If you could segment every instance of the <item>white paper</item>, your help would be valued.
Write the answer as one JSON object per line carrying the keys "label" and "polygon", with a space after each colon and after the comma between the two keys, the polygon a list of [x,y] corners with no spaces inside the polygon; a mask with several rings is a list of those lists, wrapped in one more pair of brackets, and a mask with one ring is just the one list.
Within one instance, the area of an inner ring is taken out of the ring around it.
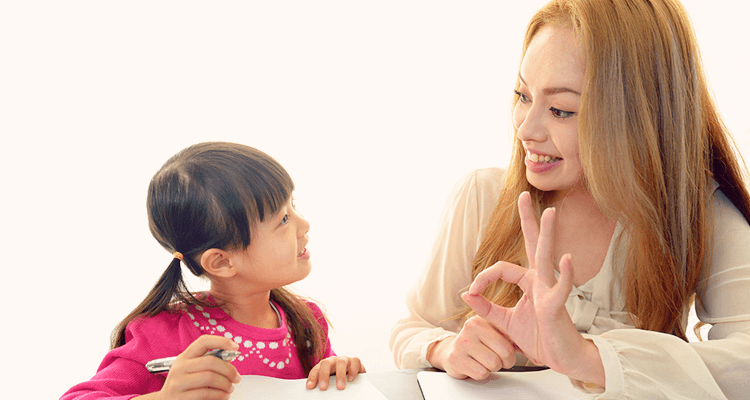
{"label": "white paper", "polygon": [[290,380],[251,375],[243,375],[240,383],[235,385],[235,389],[230,398],[232,400],[274,400],[303,399],[309,400],[324,399],[328,400],[337,399],[388,400],[366,378],[366,374],[361,374],[352,382],[347,382],[345,389],[341,390],[336,388],[335,376],[331,376],[327,390],[321,391],[318,387],[311,389],[306,388],[306,378],[302,379]]}
{"label": "white paper", "polygon": [[425,400],[485,399],[513,398],[514,400],[535,399],[586,399],[595,397],[574,387],[567,377],[552,370],[529,372],[494,372],[486,379],[479,381],[469,379],[463,380],[454,379],[444,372],[423,371],[417,372],[417,378]]}

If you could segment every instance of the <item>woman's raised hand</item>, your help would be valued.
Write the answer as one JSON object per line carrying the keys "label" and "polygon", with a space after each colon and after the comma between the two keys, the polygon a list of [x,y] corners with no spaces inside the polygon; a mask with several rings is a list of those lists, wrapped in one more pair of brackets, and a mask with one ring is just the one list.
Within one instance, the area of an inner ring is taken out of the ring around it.
{"label": "woman's raised hand", "polygon": [[477,380],[485,379],[491,372],[498,371],[503,368],[509,368],[515,365],[517,349],[511,341],[491,323],[482,317],[474,316],[466,321],[458,335],[449,337],[432,345],[427,355],[427,359],[434,367],[444,370],[451,376],[458,379],[471,378]]}
{"label": "woman's raised hand", "polygon": [[240,376],[237,370],[232,364],[217,357],[205,356],[206,352],[214,349],[237,350],[240,346],[228,338],[211,335],[203,335],[197,339],[184,351],[177,357],[168,374],[165,382],[161,390],[145,398],[152,398],[160,400],[213,400],[228,399],[233,391],[233,384],[240,382]]}
{"label": "woman's raised hand", "polygon": [[[528,358],[537,364],[544,364],[556,371],[575,379],[604,385],[604,371],[596,346],[578,333],[565,307],[565,303],[573,286],[573,273],[570,254],[563,255],[559,262],[560,281],[555,278],[554,259],[554,234],[555,208],[545,209],[538,225],[535,217],[529,193],[525,191],[519,198],[518,205],[529,265],[528,269],[503,261],[497,263],[479,274],[462,298],[480,316],[485,318],[501,331],[505,333]],[[525,292],[514,308],[501,307],[481,296],[481,292],[492,282],[499,279],[516,284]]]}

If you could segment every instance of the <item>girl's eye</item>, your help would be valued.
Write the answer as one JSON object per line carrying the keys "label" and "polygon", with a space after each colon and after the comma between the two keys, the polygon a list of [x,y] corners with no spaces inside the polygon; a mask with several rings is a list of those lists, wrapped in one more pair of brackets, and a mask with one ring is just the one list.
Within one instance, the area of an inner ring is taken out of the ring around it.
{"label": "girl's eye", "polygon": [[289,215],[287,214],[285,214],[281,222],[281,225],[286,224],[288,223],[289,219]]}
{"label": "girl's eye", "polygon": [[518,91],[519,90],[514,90],[515,94],[519,97],[519,101],[522,103],[526,103],[530,101],[528,97],[524,94]]}
{"label": "girl's eye", "polygon": [[550,111],[552,113],[553,117],[561,119],[567,118],[571,117],[577,113],[573,112],[565,111],[552,107],[551,106]]}

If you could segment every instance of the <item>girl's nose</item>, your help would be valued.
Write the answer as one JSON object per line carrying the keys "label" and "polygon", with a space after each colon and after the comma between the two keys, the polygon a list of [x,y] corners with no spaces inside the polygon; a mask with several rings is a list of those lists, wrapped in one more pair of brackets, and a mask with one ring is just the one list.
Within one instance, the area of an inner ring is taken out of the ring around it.
{"label": "girl's nose", "polygon": [[298,214],[298,222],[297,227],[299,235],[300,236],[304,236],[309,231],[310,227],[310,223],[300,214]]}

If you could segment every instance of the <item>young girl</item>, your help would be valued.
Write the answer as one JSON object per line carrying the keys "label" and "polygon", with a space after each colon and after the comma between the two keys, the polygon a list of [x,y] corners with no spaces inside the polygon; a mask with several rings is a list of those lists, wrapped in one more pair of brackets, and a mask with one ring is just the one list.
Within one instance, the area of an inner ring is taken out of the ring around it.
{"label": "young girl", "polygon": [[[288,379],[308,378],[307,388],[327,389],[329,376],[335,372],[339,390],[365,370],[358,358],[335,356],[327,336],[327,320],[317,305],[292,293],[284,286],[305,278],[311,270],[310,254],[307,248],[309,224],[296,210],[291,195],[295,186],[284,168],[269,156],[253,148],[232,143],[210,142],[188,147],[168,160],[149,183],[147,204],[150,230],[158,242],[173,255],[172,262],[144,301],[120,323],[113,333],[111,348],[93,378],[70,389],[61,399],[173,399],[178,398],[227,399],[242,375],[262,375]],[[188,293],[181,271],[181,262],[196,276],[205,276],[211,283],[208,293]],[[144,365],[150,360],[179,355],[167,374],[150,374]],[[204,354],[213,349],[235,350],[241,354],[232,363]]]}

